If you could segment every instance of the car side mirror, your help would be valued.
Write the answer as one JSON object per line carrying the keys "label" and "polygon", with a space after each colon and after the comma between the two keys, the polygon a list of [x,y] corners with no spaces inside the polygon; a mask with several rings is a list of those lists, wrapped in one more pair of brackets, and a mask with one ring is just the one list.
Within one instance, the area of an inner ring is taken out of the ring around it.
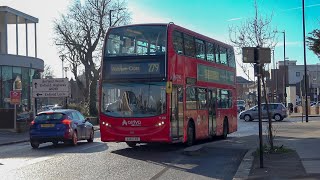
{"label": "car side mirror", "polygon": [[86,117],[85,122],[89,122],[89,120],[91,119],[87,118]]}

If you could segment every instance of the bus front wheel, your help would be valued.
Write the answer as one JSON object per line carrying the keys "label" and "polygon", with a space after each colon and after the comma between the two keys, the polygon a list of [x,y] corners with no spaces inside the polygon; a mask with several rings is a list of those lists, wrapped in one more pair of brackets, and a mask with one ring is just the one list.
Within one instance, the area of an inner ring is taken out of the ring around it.
{"label": "bus front wheel", "polygon": [[195,133],[194,126],[191,124],[189,124],[187,134],[187,146],[192,146],[194,144],[195,140],[195,135],[194,131]]}
{"label": "bus front wheel", "polygon": [[223,127],[223,133],[221,137],[222,139],[226,139],[228,134],[228,128],[229,130],[228,125],[228,121],[226,120],[224,120]]}

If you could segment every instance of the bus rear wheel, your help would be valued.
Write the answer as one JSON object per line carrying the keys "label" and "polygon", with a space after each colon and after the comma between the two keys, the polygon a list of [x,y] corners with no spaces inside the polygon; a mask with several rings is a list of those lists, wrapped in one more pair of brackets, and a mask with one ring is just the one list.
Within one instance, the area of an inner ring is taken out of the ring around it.
{"label": "bus rear wheel", "polygon": [[136,144],[136,142],[126,142],[127,145],[132,148],[136,147],[137,142]]}
{"label": "bus rear wheel", "polygon": [[195,143],[195,139],[194,126],[191,124],[188,125],[187,138],[187,143],[186,141],[187,146],[191,146]]}

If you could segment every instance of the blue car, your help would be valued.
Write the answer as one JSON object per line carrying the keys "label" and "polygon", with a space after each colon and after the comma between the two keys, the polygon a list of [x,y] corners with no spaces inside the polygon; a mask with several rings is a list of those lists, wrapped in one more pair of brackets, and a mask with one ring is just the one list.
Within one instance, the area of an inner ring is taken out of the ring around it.
{"label": "blue car", "polygon": [[65,143],[69,143],[73,145],[77,145],[78,140],[86,140],[89,142],[93,142],[94,138],[94,130],[93,126],[79,111],[70,109],[56,109],[58,110],[53,110],[41,112],[37,114],[35,118],[31,123],[29,134],[30,134],[30,141],[32,148],[38,148],[41,143],[52,142],[55,146],[61,141]]}

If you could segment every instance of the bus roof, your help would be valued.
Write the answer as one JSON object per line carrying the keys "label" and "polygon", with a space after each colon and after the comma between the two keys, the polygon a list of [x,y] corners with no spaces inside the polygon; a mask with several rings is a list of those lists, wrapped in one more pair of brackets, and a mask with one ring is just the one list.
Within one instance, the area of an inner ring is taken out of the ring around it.
{"label": "bus roof", "polygon": [[167,26],[173,26],[174,28],[200,39],[209,41],[214,42],[219,44],[223,44],[224,46],[233,47],[230,45],[215,39],[209,37],[193,31],[180,26],[175,24],[172,22],[169,23],[149,23],[131,24],[122,26],[112,27],[110,29],[126,27],[135,26],[144,26],[142,25],[149,26],[147,25],[156,26],[162,26],[160,25]]}

